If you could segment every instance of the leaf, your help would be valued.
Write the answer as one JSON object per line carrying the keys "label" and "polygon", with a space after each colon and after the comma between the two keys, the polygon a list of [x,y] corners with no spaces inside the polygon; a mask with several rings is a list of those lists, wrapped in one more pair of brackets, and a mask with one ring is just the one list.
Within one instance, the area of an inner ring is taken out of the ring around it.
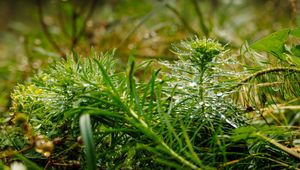
{"label": "leaf", "polygon": [[300,45],[296,45],[292,47],[291,50],[291,51],[293,55],[290,56],[290,58],[292,61],[294,63],[298,66],[300,66]]}
{"label": "leaf", "polygon": [[293,54],[294,55],[297,57],[300,57],[300,45],[296,45],[292,47],[291,50],[291,51]]}
{"label": "leaf", "polygon": [[80,128],[81,136],[82,136],[85,147],[85,151],[87,159],[87,169],[90,170],[96,170],[96,159],[95,148],[93,140],[92,131],[90,121],[90,115],[88,114],[82,114],[80,118]]}
{"label": "leaf", "polygon": [[260,51],[264,51],[269,53],[273,55],[281,60],[286,60],[286,58],[283,54],[285,51],[284,45],[288,38],[289,34],[291,30],[289,29],[284,29],[271,34],[257,41],[251,45],[250,46],[252,49]]}
{"label": "leaf", "polygon": [[79,56],[77,52],[72,48],[71,51],[72,49],[72,54],[74,55],[72,55],[75,62],[77,63],[79,60]]}
{"label": "leaf", "polygon": [[297,29],[291,29],[290,34],[298,38],[300,38],[300,28],[295,28]]}
{"label": "leaf", "polygon": [[246,127],[241,127],[234,130],[233,132],[232,139],[234,142],[244,140],[251,138],[253,138],[253,134],[256,132],[256,128],[252,126],[244,126]]}

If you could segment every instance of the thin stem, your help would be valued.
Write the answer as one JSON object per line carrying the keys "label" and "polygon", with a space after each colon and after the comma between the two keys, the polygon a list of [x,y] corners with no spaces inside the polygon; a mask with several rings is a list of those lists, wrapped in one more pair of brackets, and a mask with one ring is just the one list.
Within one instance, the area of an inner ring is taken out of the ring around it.
{"label": "thin stem", "polygon": [[273,139],[269,138],[258,132],[257,131],[256,136],[257,136],[272,144],[283,151],[295,157],[296,159],[297,157],[300,161],[300,154],[294,151],[283,145],[279,143]]}
{"label": "thin stem", "polygon": [[204,20],[203,14],[200,7],[198,3],[198,0],[192,0],[192,2],[194,6],[196,13],[199,19],[200,24],[202,32],[204,33],[206,37],[209,37],[209,30],[207,26],[205,25]]}
{"label": "thin stem", "polygon": [[0,154],[0,159],[1,159],[13,156],[17,154],[22,153],[31,149],[35,146],[33,145],[31,145],[21,150],[17,151],[7,151],[7,154],[6,152],[6,151],[5,151],[1,153]]}
{"label": "thin stem", "polygon": [[177,10],[169,4],[167,3],[164,5],[173,12],[182,23],[185,28],[190,32],[193,34],[198,35],[198,32],[193,29],[188,23],[185,18],[183,18]]}
{"label": "thin stem", "polygon": [[58,10],[57,14],[58,18],[58,23],[60,27],[60,28],[65,36],[69,38],[70,38],[70,36],[67,31],[65,23],[64,15],[63,14],[63,10],[61,6],[62,5],[58,5]]}
{"label": "thin stem", "polygon": [[243,85],[247,82],[250,81],[250,80],[265,74],[277,72],[293,72],[300,73],[300,69],[299,68],[289,67],[278,67],[274,68],[271,68],[259,71],[241,80],[238,84],[231,88],[233,89],[237,88]]}
{"label": "thin stem", "polygon": [[254,157],[260,154],[253,154],[251,155],[250,155],[240,159],[238,159],[224,163],[223,164],[218,167],[221,168],[235,164],[248,159],[252,157]]}
{"label": "thin stem", "polygon": [[156,14],[159,9],[161,9],[161,6],[158,7],[154,9],[143,17],[134,27],[126,36],[121,42],[119,46],[120,47],[125,43],[126,43],[131,36],[142,26],[145,22],[155,14]]}
{"label": "thin stem", "polygon": [[38,9],[38,13],[39,21],[42,27],[42,29],[46,37],[55,50],[60,54],[62,58],[66,60],[67,59],[66,56],[62,50],[59,46],[54,40],[49,30],[47,25],[44,21],[44,15],[42,5],[42,0],[36,0],[36,4]]}
{"label": "thin stem", "polygon": [[281,162],[277,160],[266,157],[257,156],[257,158],[270,160],[270,161],[278,163],[278,164],[287,168],[290,169],[300,170],[300,169],[292,165],[289,165],[283,162]]}
{"label": "thin stem", "polygon": [[[72,41],[70,49],[73,49],[77,44],[80,39],[85,31],[86,27],[86,25],[89,19],[91,18],[96,6],[97,2],[97,0],[93,0],[92,2],[89,10],[88,13],[83,22],[83,24],[78,34],[77,34]],[[75,26],[76,28],[76,25]]]}
{"label": "thin stem", "polygon": [[205,99],[204,98],[205,95],[204,94],[205,90],[203,86],[204,78],[204,74],[206,69],[202,68],[203,69],[199,69],[199,74],[200,72],[199,79],[199,94],[200,100],[204,102]]}
{"label": "thin stem", "polygon": [[[74,42],[77,36],[76,37],[77,31],[77,24],[78,14],[76,10],[76,7],[75,2],[73,2],[72,7],[72,20],[71,18],[72,31],[71,36],[72,34],[72,46]],[[71,48],[72,50],[72,47]]]}
{"label": "thin stem", "polygon": [[[180,162],[184,165],[192,169],[199,170],[201,170],[202,169],[198,167],[178,154],[163,141],[147,124],[144,120],[139,117],[137,113],[135,113],[132,109],[128,109],[126,105],[120,100],[120,103],[127,113],[137,121],[139,122],[140,126],[136,127],[143,131],[145,135],[149,136],[149,137],[159,143],[169,154]],[[130,119],[127,121],[131,121]]]}
{"label": "thin stem", "polygon": [[297,24],[297,4],[296,0],[289,0],[290,7],[291,9],[290,14],[291,18],[291,22],[295,27]]}

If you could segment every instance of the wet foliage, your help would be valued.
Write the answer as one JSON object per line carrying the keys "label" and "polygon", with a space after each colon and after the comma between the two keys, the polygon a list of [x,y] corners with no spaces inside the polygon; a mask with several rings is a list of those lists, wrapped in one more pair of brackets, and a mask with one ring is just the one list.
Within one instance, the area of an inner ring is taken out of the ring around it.
{"label": "wet foliage", "polygon": [[[183,1],[137,1],[89,0],[84,4],[80,1],[45,1],[37,0],[18,3],[0,2],[3,15],[12,16],[11,10],[16,14],[12,21],[0,20],[0,34],[4,37],[0,42],[0,82],[0,133],[0,169],[162,169],[299,169],[300,151],[299,81],[300,71],[299,48],[300,30],[297,26],[299,19],[297,15],[298,1],[253,1],[245,2],[236,0],[228,1],[224,0],[202,1],[193,0]],[[16,12],[16,7],[28,6]]]}

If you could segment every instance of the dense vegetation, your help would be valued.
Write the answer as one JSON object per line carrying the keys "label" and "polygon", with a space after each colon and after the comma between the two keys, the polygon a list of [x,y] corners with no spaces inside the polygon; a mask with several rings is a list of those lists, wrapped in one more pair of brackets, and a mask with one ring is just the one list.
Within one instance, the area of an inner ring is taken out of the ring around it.
{"label": "dense vegetation", "polygon": [[[0,169],[15,169],[19,168],[36,169],[105,169],[300,169],[300,118],[299,114],[300,90],[300,50],[299,46],[300,30],[297,26],[297,1],[291,1],[255,1],[247,2],[218,0],[210,1],[110,1],[100,2],[92,0],[83,6],[80,1],[53,1],[45,2],[38,0],[34,2],[25,2],[14,4],[37,8],[34,14],[42,30],[22,26],[19,22],[12,22],[8,29],[21,37],[23,48],[14,48],[18,42],[14,40],[13,35],[4,31],[4,41],[11,41],[3,49],[6,59],[2,64],[0,78],[2,82],[0,129]],[[259,20],[254,18],[263,16],[262,9],[251,8],[261,5],[271,11],[279,7],[291,13],[278,12],[276,17]],[[5,48],[12,48],[19,50],[16,58],[9,58],[13,53]],[[245,16],[231,17],[239,11],[249,11]],[[100,17],[103,21],[97,22],[96,17]],[[274,28],[267,24],[274,23]]]}

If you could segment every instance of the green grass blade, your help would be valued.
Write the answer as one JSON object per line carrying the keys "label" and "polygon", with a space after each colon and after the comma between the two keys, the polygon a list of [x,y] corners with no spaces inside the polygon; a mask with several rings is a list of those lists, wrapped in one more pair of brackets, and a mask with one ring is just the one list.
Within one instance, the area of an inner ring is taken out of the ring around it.
{"label": "green grass blade", "polygon": [[111,80],[110,77],[104,67],[98,60],[94,59],[94,60],[97,64],[103,76],[103,78],[106,84],[110,87],[111,87],[112,90],[114,94],[115,95],[119,96],[118,92]]}
{"label": "green grass blade", "polygon": [[160,69],[155,72],[153,71],[150,83],[150,100],[149,98],[150,102],[149,100],[148,114],[151,115],[152,115],[153,111],[154,96],[155,94],[154,90],[155,88],[155,81],[157,77],[159,72],[160,72]]}
{"label": "green grass blade", "polygon": [[81,135],[83,139],[83,141],[85,145],[85,149],[87,160],[87,169],[90,170],[96,170],[96,159],[95,148],[93,140],[92,131],[90,121],[90,115],[86,114],[82,114],[80,118],[80,129]]}
{"label": "green grass blade", "polygon": [[279,143],[273,139],[269,138],[266,136],[258,132],[256,133],[255,134],[255,135],[268,142],[272,144],[283,151],[291,155],[300,160],[300,154],[289,148]]}
{"label": "green grass blade", "polygon": [[191,141],[189,136],[188,135],[187,131],[186,130],[186,126],[185,128],[182,122],[181,123],[181,128],[186,144],[191,154],[191,158],[197,163],[198,163],[198,165],[202,166],[202,162],[195,151],[193,147],[193,145]]}
{"label": "green grass blade", "polygon": [[23,156],[19,154],[14,155],[25,164],[28,169],[35,170],[41,170],[44,169],[40,167],[36,164],[30,160]]}

